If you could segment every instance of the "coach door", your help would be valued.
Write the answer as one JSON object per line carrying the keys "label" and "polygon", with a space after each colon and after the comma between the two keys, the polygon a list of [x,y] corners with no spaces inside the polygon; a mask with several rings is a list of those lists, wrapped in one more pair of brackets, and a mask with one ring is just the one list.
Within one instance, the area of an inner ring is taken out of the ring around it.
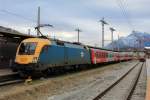
{"label": "coach door", "polygon": [[65,44],[64,46],[64,64],[67,65],[68,65],[68,48]]}

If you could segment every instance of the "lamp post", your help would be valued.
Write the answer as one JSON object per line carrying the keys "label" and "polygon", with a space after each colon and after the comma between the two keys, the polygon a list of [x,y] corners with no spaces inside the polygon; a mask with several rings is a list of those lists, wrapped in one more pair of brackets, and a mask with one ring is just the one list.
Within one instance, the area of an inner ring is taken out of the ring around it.
{"label": "lamp post", "polygon": [[78,32],[78,44],[79,42],[79,33],[82,32],[79,28],[78,28],[74,30]]}
{"label": "lamp post", "polygon": [[103,17],[102,20],[98,21],[101,22],[102,26],[102,49],[104,46],[104,25],[108,25],[108,24],[104,19]]}
{"label": "lamp post", "polygon": [[118,53],[120,51],[119,42],[119,38],[120,38],[118,33]]}
{"label": "lamp post", "polygon": [[112,50],[114,50],[114,46],[113,39],[113,32],[116,31],[114,28],[110,27],[111,35],[112,48]]}

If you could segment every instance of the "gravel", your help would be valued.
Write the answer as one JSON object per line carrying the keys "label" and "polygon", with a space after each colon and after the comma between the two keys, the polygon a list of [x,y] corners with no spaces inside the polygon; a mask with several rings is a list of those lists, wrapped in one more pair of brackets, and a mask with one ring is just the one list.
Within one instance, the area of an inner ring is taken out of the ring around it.
{"label": "gravel", "polygon": [[139,80],[135,89],[131,98],[131,100],[145,100],[146,92],[146,78],[147,80],[146,76],[147,78],[146,71],[146,66],[144,65],[140,76],[139,79]]}
{"label": "gravel", "polygon": [[133,85],[134,85],[135,81],[140,69],[142,64],[138,64],[140,65],[136,66],[136,68],[134,69],[122,80],[109,91],[106,93],[107,94],[103,96],[100,100],[126,100],[130,92]]}
{"label": "gravel", "polygon": [[11,85],[4,87],[0,87],[0,100],[57,100],[57,98],[60,100],[66,99],[71,100],[71,99],[78,100],[91,100],[91,98],[99,93],[109,85],[117,79],[130,68],[138,62],[136,61],[131,61],[127,62],[122,62],[117,64],[107,65],[103,67],[93,69],[75,73],[53,77],[48,79],[40,80],[32,81],[34,82],[30,85],[20,84],[15,85]]}
{"label": "gravel", "polygon": [[106,71],[102,73],[97,75],[96,77],[92,77],[91,83],[85,82],[87,83],[81,84],[79,85],[83,85],[71,91],[65,92],[59,95],[54,95],[48,98],[50,99],[47,100],[91,100],[95,97],[101,92],[105,89],[115,81],[132,67],[134,67],[132,66],[136,64],[134,63],[135,64],[131,63],[130,65],[126,65],[125,62],[123,65],[123,62],[120,66],[116,66],[116,68],[109,70]]}

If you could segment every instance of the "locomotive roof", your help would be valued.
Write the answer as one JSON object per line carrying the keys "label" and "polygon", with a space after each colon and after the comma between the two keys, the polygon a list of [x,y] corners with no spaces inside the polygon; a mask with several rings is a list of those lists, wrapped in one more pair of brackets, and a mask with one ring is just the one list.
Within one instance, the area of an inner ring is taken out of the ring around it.
{"label": "locomotive roof", "polygon": [[49,44],[51,43],[49,40],[40,38],[28,38],[22,41],[23,42],[36,42],[43,41],[41,43],[45,42]]}
{"label": "locomotive roof", "polygon": [[[105,50],[115,52],[119,52],[115,50],[112,50],[98,47],[91,46],[83,44],[79,42],[80,43],[76,42],[73,42],[65,41],[57,39],[51,38],[45,38],[40,37],[36,38],[29,38],[25,40],[31,39],[38,40],[46,40],[59,42],[64,43],[74,44],[82,46],[85,46],[91,48]],[[118,51],[120,52],[129,52],[131,51]]]}

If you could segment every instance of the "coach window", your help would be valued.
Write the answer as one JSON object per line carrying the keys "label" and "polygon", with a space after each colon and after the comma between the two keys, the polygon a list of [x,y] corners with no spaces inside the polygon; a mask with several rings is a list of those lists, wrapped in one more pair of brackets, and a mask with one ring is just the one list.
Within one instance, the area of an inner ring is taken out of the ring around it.
{"label": "coach window", "polygon": [[97,51],[96,56],[97,54],[97,58],[99,58],[99,53]]}
{"label": "coach window", "polygon": [[98,58],[101,56],[99,55],[101,54],[97,53],[98,54]]}
{"label": "coach window", "polygon": [[98,52],[96,52],[96,57],[99,58],[100,56]]}

